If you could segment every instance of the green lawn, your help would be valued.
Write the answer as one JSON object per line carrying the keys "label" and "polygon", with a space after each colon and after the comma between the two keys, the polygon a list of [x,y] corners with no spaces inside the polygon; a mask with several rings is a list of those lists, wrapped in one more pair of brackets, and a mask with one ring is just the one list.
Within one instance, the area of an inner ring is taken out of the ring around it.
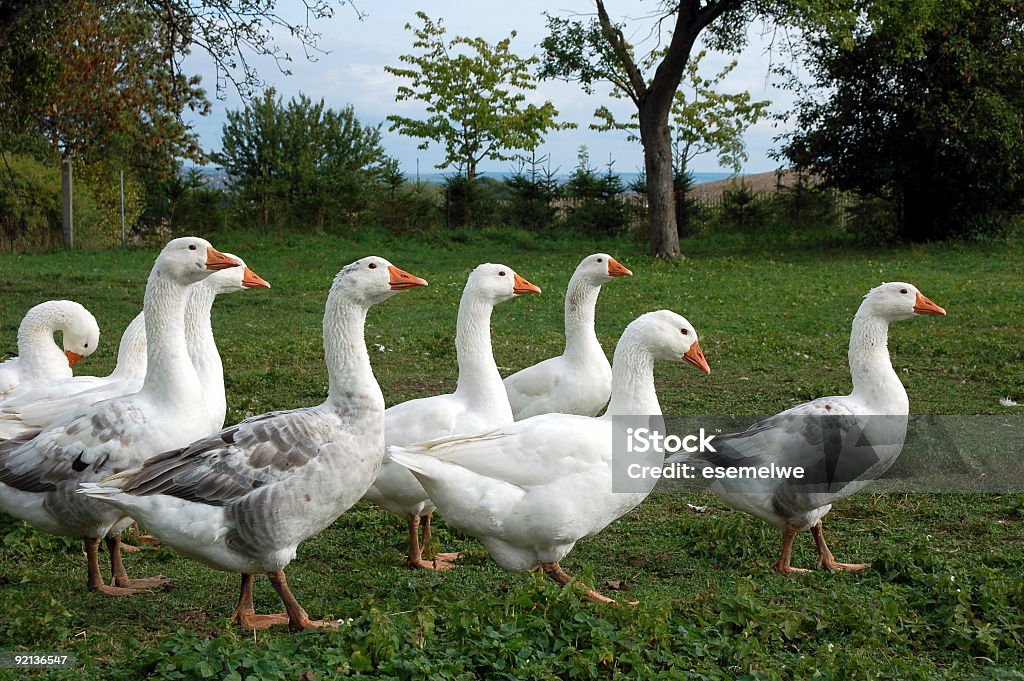
{"label": "green lawn", "polygon": [[[582,581],[640,606],[619,609],[592,603],[537,576],[502,572],[477,544],[439,525],[444,548],[470,552],[459,569],[438,575],[404,568],[404,522],[360,504],[300,549],[288,581],[311,616],[352,618],[339,632],[241,632],[227,620],[237,595],[237,576],[219,573],[158,547],[127,557],[129,573],[173,577],[175,589],[121,600],[87,594],[80,545],[46,537],[0,517],[0,581],[3,591],[0,650],[73,651],[79,658],[72,671],[49,674],[58,679],[215,678],[321,679],[368,673],[388,678],[523,678],[864,679],[1024,679],[1024,495],[861,495],[840,503],[825,522],[838,559],[874,562],[862,573],[782,577],[769,570],[781,542],[774,530],[707,497],[660,494],[574,551],[562,565]],[[1003,395],[1024,403],[1024,294],[1020,240],[879,250],[704,238],[684,241],[685,261],[654,262],[633,242],[546,241],[519,232],[500,238],[439,239],[215,236],[213,245],[241,256],[274,287],[227,296],[217,303],[214,323],[225,366],[230,423],[252,413],[318,403],[327,391],[320,336],[322,308],[333,273],[357,257],[375,253],[430,281],[429,288],[404,294],[372,310],[366,327],[371,359],[389,404],[454,388],[454,320],[464,278],[480,261],[503,262],[543,288],[545,293],[504,303],[493,316],[495,358],[505,374],[561,351],[563,289],[576,263],[589,252],[609,251],[636,275],[607,285],[598,304],[598,334],[610,354],[624,325],[643,312],[667,307],[686,316],[698,331],[713,373],[706,377],[684,364],[659,366],[657,381],[663,408],[669,414],[767,414],[814,397],[849,392],[846,352],[850,322],[864,292],[883,281],[911,281],[950,314],[898,323],[890,331],[890,350],[916,414],[987,414],[1020,411],[998,405]],[[94,312],[104,333],[99,351],[76,368],[105,374],[113,365],[119,333],[140,307],[144,282],[156,250],[115,252],[0,257],[0,352],[13,353],[17,325],[26,308],[45,299],[71,297]],[[257,580],[257,610],[280,609],[272,588]],[[808,567],[814,562],[811,538],[801,536],[793,563]],[[711,506],[708,514],[689,511],[687,503]]]}

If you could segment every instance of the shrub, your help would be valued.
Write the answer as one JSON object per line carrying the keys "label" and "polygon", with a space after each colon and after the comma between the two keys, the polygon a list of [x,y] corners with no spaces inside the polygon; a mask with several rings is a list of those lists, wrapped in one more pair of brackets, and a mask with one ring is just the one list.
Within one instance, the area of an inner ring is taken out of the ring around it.
{"label": "shrub", "polygon": [[564,195],[570,200],[565,212],[564,223],[573,232],[595,236],[605,236],[621,234],[628,224],[626,205],[623,199],[625,188],[619,176],[613,173],[611,163],[604,174],[599,174],[589,163],[589,156],[584,146],[580,151],[578,165],[563,188]]}

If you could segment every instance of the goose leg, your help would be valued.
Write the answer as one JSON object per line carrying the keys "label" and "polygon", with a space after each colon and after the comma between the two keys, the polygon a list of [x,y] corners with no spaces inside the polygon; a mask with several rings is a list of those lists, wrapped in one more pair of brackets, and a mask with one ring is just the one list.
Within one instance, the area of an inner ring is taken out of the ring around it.
{"label": "goose leg", "polygon": [[[422,515],[420,520],[422,535],[421,552],[429,549],[432,537],[432,512]],[[436,565],[439,561],[443,563],[449,563],[460,558],[462,554],[461,552],[439,552],[431,558]]]}
{"label": "goose leg", "polygon": [[784,534],[784,538],[782,550],[779,560],[772,567],[777,571],[784,574],[802,573],[809,572],[808,570],[791,566],[791,557],[794,540],[800,529],[787,524]]}
{"label": "goose leg", "polygon": [[835,560],[834,556],[827,545],[824,537],[822,524],[820,519],[810,530],[816,544],[819,554],[819,567],[823,567],[831,571],[856,571],[869,567],[871,563],[859,563],[855,564],[845,563],[841,563]]}
{"label": "goose leg", "polygon": [[294,597],[287,585],[283,571],[267,572],[267,575],[285,606],[289,625],[293,630],[300,630],[310,628],[326,628],[337,627],[339,623],[325,620],[310,620],[307,614]]}
{"label": "goose leg", "polygon": [[91,591],[95,591],[103,595],[112,596],[123,596],[150,592],[145,588],[124,588],[116,586],[106,586],[100,570],[98,554],[100,538],[85,538],[84,543],[87,556],[88,576],[87,588]]}
{"label": "goose leg", "polygon": [[[420,533],[421,517],[415,514],[408,515],[408,533],[409,549],[407,558],[407,562],[410,567],[429,570],[443,570],[451,568],[453,566],[445,562],[430,561],[423,559],[422,554],[423,548],[420,543],[419,537]],[[428,529],[425,533],[425,537],[429,540],[430,534]]]}
{"label": "goose leg", "polygon": [[[546,575],[556,582],[564,586],[571,582],[571,578],[557,563],[541,563],[540,568]],[[588,590],[586,594],[587,597],[597,602],[608,603],[618,606],[618,602],[594,590]],[[639,601],[629,602],[629,605],[637,605]]]}
{"label": "goose leg", "polygon": [[275,624],[280,624],[289,622],[289,616],[285,613],[281,613],[262,615],[255,614],[253,600],[253,587],[254,579],[253,575],[242,573],[241,578],[241,585],[238,603],[232,616],[239,625],[247,629],[256,629],[263,630]]}
{"label": "goose leg", "polygon": [[[121,549],[123,553],[136,553],[142,549],[137,544],[159,545],[161,541],[150,535],[140,535],[137,523],[133,522],[126,531],[127,536],[122,540]],[[128,543],[130,541],[135,543]]]}
{"label": "goose leg", "polygon": [[111,567],[115,586],[120,587],[148,589],[160,587],[170,583],[168,579],[159,576],[150,578],[130,579],[128,576],[122,561],[120,536],[115,534],[106,537],[106,542],[110,558]]}

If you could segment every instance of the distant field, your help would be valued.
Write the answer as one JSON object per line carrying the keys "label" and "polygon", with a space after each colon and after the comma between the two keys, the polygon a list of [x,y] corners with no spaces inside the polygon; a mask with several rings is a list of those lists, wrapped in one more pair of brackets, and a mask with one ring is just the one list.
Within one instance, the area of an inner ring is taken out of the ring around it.
{"label": "distant field", "polygon": [[[241,632],[227,620],[237,594],[237,576],[212,571],[161,547],[127,557],[129,573],[173,577],[175,590],[127,599],[104,599],[85,593],[84,559],[78,544],[48,538],[0,516],[1,650],[74,651],[77,667],[45,677],[97,679],[330,679],[359,674],[399,679],[539,678],[836,679],[1024,679],[1024,495],[863,495],[841,502],[825,522],[837,559],[873,561],[862,573],[782,577],[769,570],[780,545],[775,531],[704,496],[657,495],[597,537],[581,543],[562,565],[583,582],[641,606],[617,609],[594,604],[539,577],[502,572],[479,545],[439,525],[444,548],[470,552],[461,568],[441,575],[412,571],[403,564],[404,523],[361,504],[301,548],[288,581],[311,616],[352,618],[351,624],[331,633]],[[544,289],[544,294],[506,302],[493,315],[495,357],[504,374],[561,352],[563,287],[580,258],[594,251],[609,251],[636,275],[607,285],[598,304],[597,332],[610,355],[622,327],[643,312],[667,307],[688,317],[698,332],[713,373],[705,377],[686,365],[660,365],[655,373],[664,412],[679,414],[766,414],[816,396],[849,392],[846,352],[850,321],[864,292],[883,281],[908,280],[949,311],[948,317],[917,319],[892,326],[889,347],[916,414],[1020,413],[998,403],[1003,396],[1024,404],[1024,291],[1020,240],[877,250],[704,238],[684,241],[686,259],[675,264],[652,260],[637,242],[548,241],[516,231],[500,237],[417,238],[213,235],[214,246],[238,254],[274,287],[226,296],[216,305],[214,325],[225,366],[230,423],[252,413],[318,403],[327,391],[319,331],[323,305],[333,274],[362,255],[377,254],[430,281],[430,288],[406,293],[371,310],[366,328],[371,358],[388,404],[453,389],[455,379],[454,318],[465,277],[478,262],[503,262]],[[156,250],[24,256],[0,255],[0,354],[13,353],[18,322],[27,307],[48,298],[72,297],[94,312],[104,333],[98,352],[75,368],[102,374],[112,369],[120,332],[140,308],[144,283]],[[268,582],[257,580],[257,610],[280,609]],[[813,566],[812,541],[801,536],[793,564]],[[0,679],[24,677],[0,668]],[[698,515],[686,503],[710,507]]]}

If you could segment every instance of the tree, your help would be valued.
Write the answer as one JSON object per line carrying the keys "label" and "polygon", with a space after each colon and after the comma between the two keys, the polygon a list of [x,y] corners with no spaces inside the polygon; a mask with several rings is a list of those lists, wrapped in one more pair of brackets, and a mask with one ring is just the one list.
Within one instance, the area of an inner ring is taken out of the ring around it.
{"label": "tree", "polygon": [[171,46],[164,44],[159,21],[141,0],[101,3],[88,0],[72,0],[64,3],[12,4],[0,18],[0,89],[4,104],[0,106],[0,145],[18,146],[17,138],[41,136],[64,157],[92,162],[116,159],[157,172],[166,172],[180,156],[196,158],[200,154],[196,135],[180,121],[185,108],[207,112],[209,106],[197,78],[171,73],[167,67]]}
{"label": "tree", "polygon": [[323,100],[315,103],[303,94],[284,105],[272,87],[268,88],[260,99],[251,103],[241,110],[228,112],[223,131],[221,151],[211,154],[211,158],[226,169],[240,198],[257,206],[260,220],[266,231],[272,224],[271,206],[279,207],[285,218],[297,220],[324,229],[328,214],[343,215],[361,208],[367,188],[379,177],[386,159],[380,141],[380,126],[362,126],[350,105],[338,111],[325,107]]}
{"label": "tree", "polygon": [[817,92],[805,90],[797,109],[798,131],[789,137],[782,153],[799,167],[820,176],[833,186],[895,201],[900,236],[909,241],[932,240],[1003,224],[1006,211],[1017,209],[1024,196],[1024,9],[1019,2],[972,0],[951,5],[937,15],[921,35],[919,48],[909,51],[900,47],[900,24],[885,23],[859,37],[850,49],[832,44],[822,35],[810,43],[808,62]]}
{"label": "tree", "polygon": [[839,39],[853,30],[860,18],[853,0],[825,3],[808,0],[661,0],[659,11],[649,18],[656,23],[652,31],[660,40],[662,23],[672,26],[667,46],[654,48],[661,53],[649,62],[654,75],[646,76],[643,71],[644,59],[637,58],[621,27],[613,23],[602,0],[595,0],[597,17],[587,22],[548,16],[549,35],[542,42],[545,55],[540,75],[546,78],[560,78],[577,82],[589,93],[596,82],[608,82],[636,105],[640,140],[644,148],[649,208],[649,231],[652,254],[666,258],[678,258],[680,254],[674,213],[673,158],[669,117],[677,91],[698,36],[705,32],[711,48],[735,50],[744,43],[748,24],[757,17],[798,28],[817,27]]}
{"label": "tree", "polygon": [[438,168],[453,167],[471,183],[476,177],[478,164],[484,159],[509,160],[515,150],[532,151],[541,143],[546,132],[570,126],[556,121],[558,112],[549,100],[540,105],[526,104],[526,92],[536,89],[536,83],[529,69],[538,61],[536,57],[521,58],[509,49],[516,32],[492,46],[481,38],[455,37],[447,40],[443,21],[432,21],[424,12],[416,12],[422,27],[405,26],[416,36],[413,46],[420,54],[400,56],[400,60],[410,67],[385,67],[388,72],[408,81],[399,87],[396,99],[400,101],[413,100],[423,102],[429,115],[423,120],[397,115],[389,116],[390,130],[424,140],[418,147],[425,150],[431,142],[445,146],[446,156]]}
{"label": "tree", "polygon": [[[767,100],[753,101],[749,92],[725,93],[716,91],[721,83],[739,64],[734,59],[713,77],[705,78],[699,74],[700,63],[708,52],[703,49],[687,63],[682,81],[674,96],[670,114],[669,129],[672,138],[674,171],[676,178],[685,175],[693,158],[708,153],[715,153],[719,164],[739,172],[747,157],[743,136],[744,132],[762,118],[770,104]],[[627,132],[629,141],[639,141],[638,113],[634,112],[629,121],[619,122],[605,105],[594,111],[599,122],[590,126],[598,131],[618,130]],[[620,90],[611,90],[611,96],[620,99],[624,96]],[[650,67],[650,58],[646,67]]]}

